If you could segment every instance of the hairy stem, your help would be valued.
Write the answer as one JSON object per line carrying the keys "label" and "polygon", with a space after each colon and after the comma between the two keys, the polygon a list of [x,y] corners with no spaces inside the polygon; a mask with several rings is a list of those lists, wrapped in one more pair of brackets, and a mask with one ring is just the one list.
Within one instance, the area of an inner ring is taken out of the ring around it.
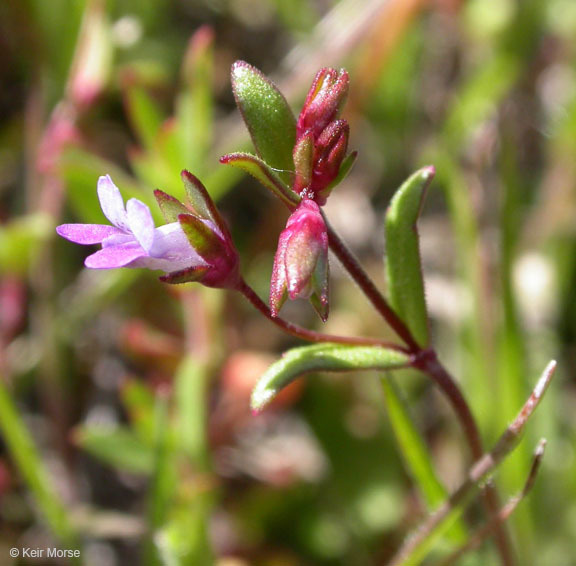
{"label": "hairy stem", "polygon": [[279,317],[273,317],[269,308],[249,285],[242,279],[236,289],[245,296],[252,305],[277,326],[289,334],[307,341],[314,342],[329,342],[350,345],[363,345],[380,346],[400,351],[407,352],[404,348],[396,344],[374,338],[352,337],[346,337],[321,333],[306,329],[283,319]]}

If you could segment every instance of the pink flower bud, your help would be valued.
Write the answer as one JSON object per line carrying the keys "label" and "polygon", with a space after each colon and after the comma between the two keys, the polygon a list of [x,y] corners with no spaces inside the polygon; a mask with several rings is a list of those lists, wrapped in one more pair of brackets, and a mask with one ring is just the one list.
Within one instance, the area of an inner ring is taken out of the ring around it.
{"label": "pink flower bud", "polygon": [[293,300],[300,298],[309,299],[324,322],[328,315],[328,238],[325,223],[318,206],[313,200],[303,199],[289,218],[286,227],[280,236],[273,269],[270,296],[270,306],[273,317],[277,315],[287,297]]}
{"label": "pink flower bud", "polygon": [[308,130],[312,130],[314,137],[318,137],[328,124],[338,118],[347,96],[349,83],[349,74],[343,69],[322,68],[317,74],[310,89],[299,117],[297,125],[297,140]]}
{"label": "pink flower bud", "polygon": [[331,188],[330,184],[335,180],[338,175],[342,162],[346,155],[348,145],[349,131],[349,126],[345,120],[338,120],[329,124],[320,135],[315,144],[314,159],[314,166],[310,190],[315,196],[315,200],[322,206],[325,202]]}

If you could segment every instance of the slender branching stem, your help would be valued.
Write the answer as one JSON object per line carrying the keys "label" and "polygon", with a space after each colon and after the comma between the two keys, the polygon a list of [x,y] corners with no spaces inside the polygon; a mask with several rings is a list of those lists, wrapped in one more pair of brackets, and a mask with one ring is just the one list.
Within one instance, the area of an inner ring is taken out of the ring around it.
{"label": "slender branching stem", "polygon": [[347,337],[316,332],[299,326],[281,318],[272,316],[270,309],[251,287],[242,279],[236,289],[244,295],[252,305],[277,326],[289,334],[307,341],[314,342],[329,342],[350,345],[364,345],[384,347],[409,353],[405,348],[396,344],[374,338],[354,337]]}
{"label": "slender branching stem", "polygon": [[404,323],[390,306],[373,282],[361,266],[353,254],[330,225],[324,215],[326,224],[330,248],[377,311],[407,346],[412,353],[418,353],[421,349]]}
{"label": "slender branching stem", "polygon": [[[436,354],[433,350],[426,350],[416,357],[413,367],[419,369],[433,380],[445,394],[453,408],[462,426],[473,460],[479,460],[483,454],[483,446],[480,432],[469,406],[459,388],[456,382],[439,361]],[[513,565],[515,561],[511,542],[504,524],[500,523],[495,526],[494,531],[495,539],[503,565]],[[491,517],[496,516],[500,508],[500,501],[495,486],[488,482],[482,494],[486,508]]]}
{"label": "slender branching stem", "polygon": [[[466,400],[460,390],[456,382],[439,361],[434,350],[424,350],[416,341],[409,329],[391,307],[349,249],[330,225],[325,217],[330,247],[345,268],[376,309],[405,344],[414,357],[413,365],[434,380],[447,397],[459,420],[470,448],[473,460],[479,458],[483,453],[482,439],[475,419]],[[498,525],[495,531],[495,540],[504,566],[512,566],[515,562],[512,547],[505,525]],[[491,485],[487,485],[483,495],[486,508],[491,516],[495,515],[501,506],[496,489]]]}
{"label": "slender branching stem", "polygon": [[[491,451],[480,456],[471,468],[465,480],[460,486],[421,526],[412,537],[408,538],[397,554],[388,565],[397,566],[409,563],[411,558],[439,526],[450,516],[453,511],[467,502],[479,488],[481,484],[513,450],[519,442],[527,422],[532,415],[542,399],[546,390],[552,379],[557,363],[553,361],[548,364],[532,393],[513,422],[502,435]],[[529,490],[537,471],[537,466],[541,457],[542,445],[540,445],[536,464],[532,466],[528,481],[523,491],[524,495]],[[495,530],[499,527],[504,526],[501,519],[502,511],[499,507],[490,519],[490,530]]]}
{"label": "slender branching stem", "polygon": [[475,532],[467,542],[436,565],[439,566],[452,566],[458,564],[460,560],[466,553],[479,547],[492,533],[495,528],[500,524],[508,520],[518,505],[530,492],[534,484],[539,471],[546,444],[546,439],[541,439],[535,451],[530,471],[528,477],[522,490],[519,494],[513,496],[492,520]]}

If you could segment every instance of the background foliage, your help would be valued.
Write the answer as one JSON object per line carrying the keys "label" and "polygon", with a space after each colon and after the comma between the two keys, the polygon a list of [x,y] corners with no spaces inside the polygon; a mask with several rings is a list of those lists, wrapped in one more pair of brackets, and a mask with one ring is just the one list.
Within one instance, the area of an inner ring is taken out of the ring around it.
{"label": "background foliage", "polygon": [[[27,0],[0,4],[0,429],[0,557],[5,562],[10,546],[81,548],[83,564],[378,564],[392,555],[403,538],[442,497],[442,485],[421,495],[407,473],[402,454],[420,446],[396,445],[376,374],[318,375],[295,383],[259,418],[248,413],[251,386],[283,349],[300,343],[281,334],[236,296],[197,287],[167,288],[151,272],[86,272],[82,267],[83,251],[55,237],[54,227],[63,221],[101,222],[95,188],[98,175],[109,173],[124,193],[152,204],[154,187],[182,198],[179,171],[185,167],[203,179],[229,220],[243,259],[243,271],[261,295],[266,297],[276,239],[286,220],[286,210],[240,170],[218,164],[220,154],[251,148],[232,98],[228,71],[235,60],[243,59],[270,74],[297,109],[318,67],[345,66],[351,74],[351,95],[343,116],[352,124],[351,148],[359,150],[359,162],[325,207],[329,218],[383,287],[383,214],[395,189],[418,167],[434,163],[436,172],[419,225],[432,339],[468,397],[489,446],[519,410],[548,358],[559,359],[560,373],[516,454],[498,472],[497,483],[505,496],[521,489],[538,436],[550,441],[536,488],[510,521],[521,564],[570,564],[576,535],[574,426],[576,189],[576,5],[569,0],[485,2],[481,0],[221,0],[217,1]],[[399,389],[428,445],[444,487],[456,487],[468,463],[454,415],[423,376],[401,371],[385,387]],[[333,261],[333,288],[328,333],[392,337]],[[305,326],[320,324],[305,303],[289,305],[287,316]],[[484,565],[494,558],[489,544],[463,563]],[[456,529],[433,551],[436,558],[464,535]],[[481,524],[481,514],[471,509],[470,524]]]}

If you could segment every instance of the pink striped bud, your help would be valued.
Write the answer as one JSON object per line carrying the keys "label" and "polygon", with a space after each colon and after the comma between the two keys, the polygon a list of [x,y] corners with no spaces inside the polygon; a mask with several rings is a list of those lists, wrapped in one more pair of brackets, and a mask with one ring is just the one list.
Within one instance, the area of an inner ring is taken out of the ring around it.
{"label": "pink striped bud", "polygon": [[343,69],[322,68],[317,74],[309,91],[297,123],[297,140],[307,131],[311,129],[316,139],[329,123],[337,119],[346,100],[349,84],[349,74]]}
{"label": "pink striped bud", "polygon": [[293,300],[300,298],[309,299],[324,322],[328,317],[328,237],[325,223],[318,206],[313,200],[303,199],[289,218],[286,227],[280,236],[273,268],[270,295],[270,307],[273,316],[277,316],[287,297]]}

